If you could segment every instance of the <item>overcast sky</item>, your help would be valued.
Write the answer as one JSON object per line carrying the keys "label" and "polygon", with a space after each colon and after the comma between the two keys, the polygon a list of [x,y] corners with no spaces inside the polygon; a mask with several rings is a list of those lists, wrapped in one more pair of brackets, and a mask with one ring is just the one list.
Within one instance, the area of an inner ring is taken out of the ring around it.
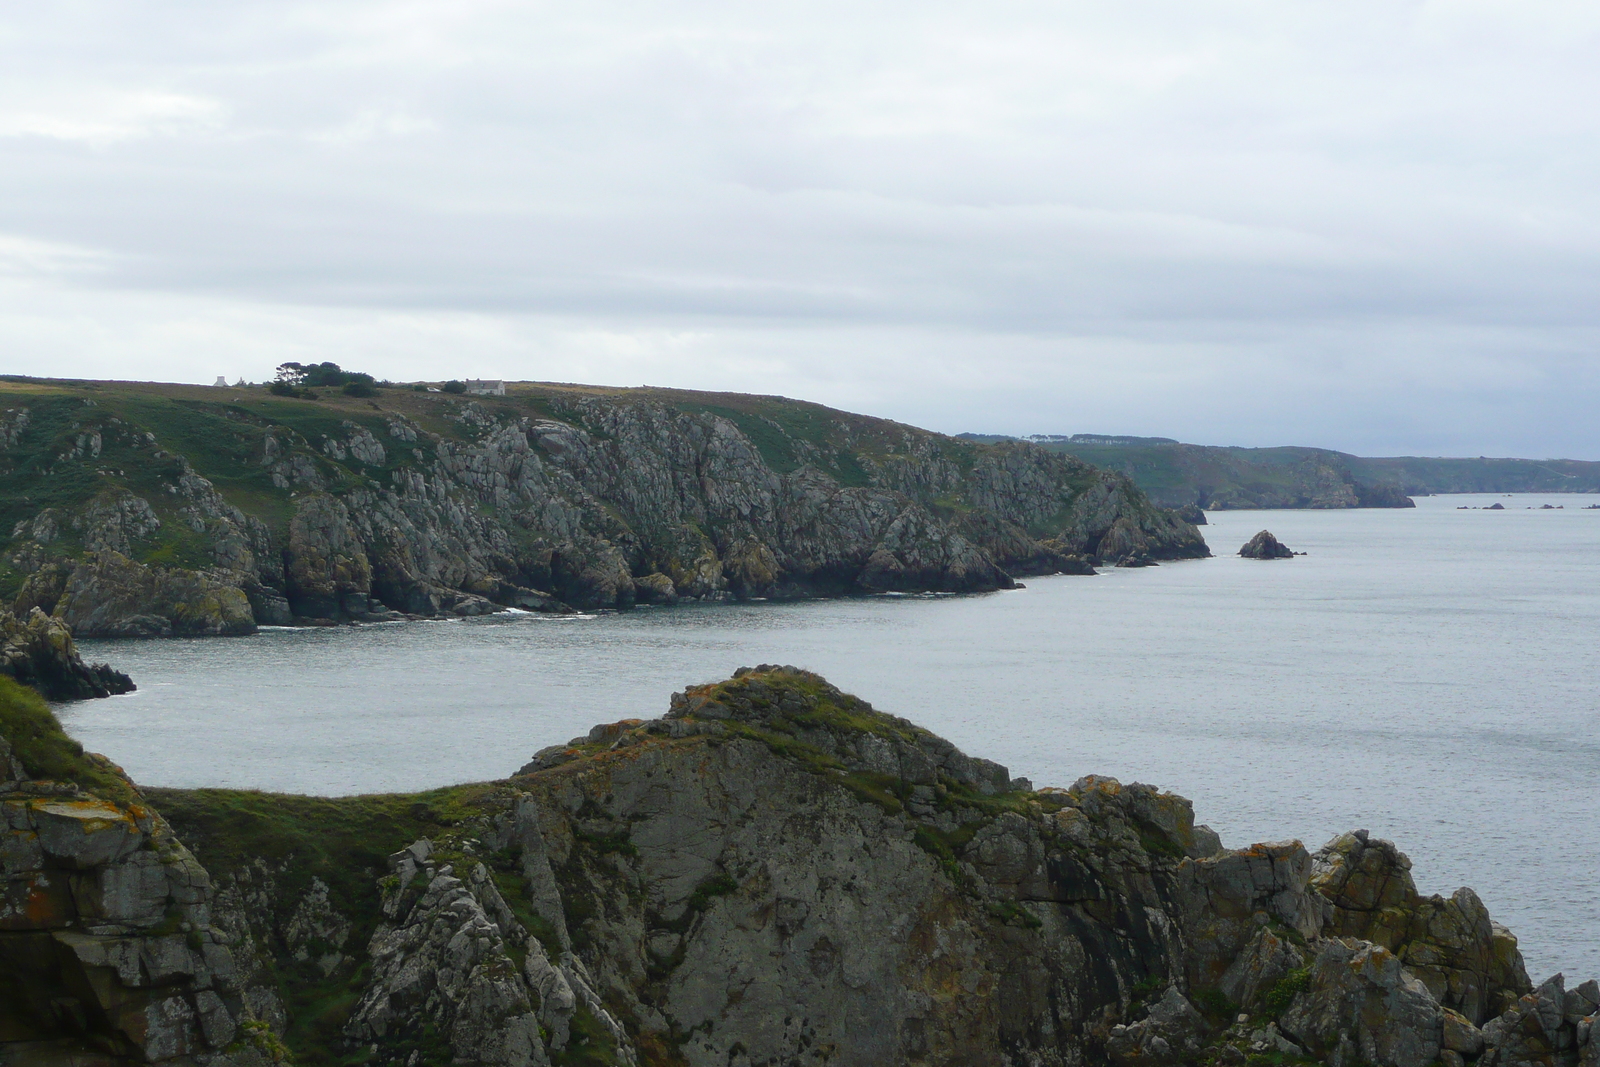
{"label": "overcast sky", "polygon": [[265,380],[280,361],[331,361],[393,379],[494,377],[783,393],[948,431],[1154,433],[1207,443],[1326,445],[1366,454],[1497,454],[1600,459],[1599,4],[1535,0],[1258,2],[606,2],[57,2],[8,6],[0,21],[0,372],[85,377]]}

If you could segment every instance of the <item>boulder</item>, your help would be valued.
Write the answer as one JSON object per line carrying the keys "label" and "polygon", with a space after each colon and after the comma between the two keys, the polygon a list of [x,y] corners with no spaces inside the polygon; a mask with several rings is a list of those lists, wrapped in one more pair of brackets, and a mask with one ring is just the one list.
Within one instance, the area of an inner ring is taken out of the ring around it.
{"label": "boulder", "polygon": [[[1482,1029],[1482,1039],[1487,1047],[1479,1067],[1554,1067],[1575,1062],[1581,1054],[1577,1022],[1568,1021],[1565,1010],[1567,999],[1563,976],[1558,974],[1523,996],[1507,1011],[1486,1023]],[[1592,1043],[1592,1022],[1589,1036]]]}
{"label": "boulder", "polygon": [[1275,536],[1266,530],[1261,530],[1242,546],[1238,553],[1241,557],[1261,560],[1282,559],[1291,558],[1294,554],[1289,548],[1277,540]]}
{"label": "boulder", "polygon": [[652,604],[672,604],[678,601],[678,593],[671,578],[659,572],[634,579],[636,601],[640,603]]}

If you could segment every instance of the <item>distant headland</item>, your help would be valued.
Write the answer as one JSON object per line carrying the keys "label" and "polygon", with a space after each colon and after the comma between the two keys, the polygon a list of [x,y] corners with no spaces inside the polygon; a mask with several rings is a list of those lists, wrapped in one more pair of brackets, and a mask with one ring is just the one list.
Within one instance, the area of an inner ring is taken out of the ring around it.
{"label": "distant headland", "polygon": [[1361,457],[1328,449],[1296,446],[1251,448],[1186,444],[1171,438],[1107,434],[1035,435],[1023,438],[969,433],[960,437],[977,442],[1025,441],[1127,475],[1160,507],[1178,508],[1190,505],[1209,510],[1304,508],[1411,507],[1410,497],[1455,493],[1600,493],[1600,462],[1498,458]]}

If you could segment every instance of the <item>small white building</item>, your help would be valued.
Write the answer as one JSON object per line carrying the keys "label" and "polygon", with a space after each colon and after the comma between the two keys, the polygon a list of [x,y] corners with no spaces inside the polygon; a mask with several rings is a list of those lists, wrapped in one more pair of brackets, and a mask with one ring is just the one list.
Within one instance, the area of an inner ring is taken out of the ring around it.
{"label": "small white building", "polygon": [[214,387],[229,387],[225,377],[226,376],[218,376],[213,386]]}
{"label": "small white building", "polygon": [[506,392],[504,380],[465,380],[466,393],[473,395],[485,395],[504,396]]}

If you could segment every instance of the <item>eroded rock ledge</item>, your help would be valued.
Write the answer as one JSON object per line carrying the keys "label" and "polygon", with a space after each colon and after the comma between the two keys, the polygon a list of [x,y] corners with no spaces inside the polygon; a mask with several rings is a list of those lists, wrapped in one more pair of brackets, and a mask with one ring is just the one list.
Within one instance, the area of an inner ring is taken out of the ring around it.
{"label": "eroded rock ledge", "polygon": [[[551,1063],[1120,1065],[1314,1063],[1392,1067],[1600,1064],[1595,983],[1529,982],[1512,934],[1493,923],[1472,890],[1425,898],[1416,891],[1406,857],[1391,844],[1353,831],[1312,853],[1295,840],[1225,850],[1180,796],[1089,775],[1065,789],[1040,789],[798,669],[765,666],[675,695],[666,717],[605,724],[566,745],[544,749],[512,779],[409,796],[331,800],[216,791],[148,791],[211,874],[200,895],[210,923],[187,920],[235,960],[225,1007],[260,1040],[209,1052],[199,1028],[196,1055],[267,1055],[277,1033],[303,1062],[510,1067]],[[156,932],[97,931],[79,923],[82,938],[156,938]],[[198,1012],[197,975],[182,994]],[[6,852],[7,878],[25,877]]]}

